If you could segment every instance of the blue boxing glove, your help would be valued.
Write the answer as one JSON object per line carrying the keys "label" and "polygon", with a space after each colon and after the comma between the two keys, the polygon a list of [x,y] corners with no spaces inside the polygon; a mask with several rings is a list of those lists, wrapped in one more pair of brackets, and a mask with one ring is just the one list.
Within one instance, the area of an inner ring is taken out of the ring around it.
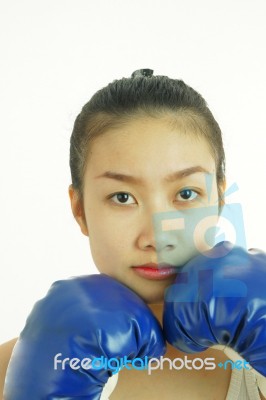
{"label": "blue boxing glove", "polygon": [[177,276],[175,283],[166,290],[163,323],[166,340],[181,351],[189,353],[198,352],[214,347],[223,350],[228,357],[235,361],[241,358],[248,362],[257,376],[257,381],[262,393],[266,396],[266,273],[266,254],[261,251],[247,251],[228,242],[221,242],[209,251],[194,258],[185,265]]}
{"label": "blue boxing glove", "polygon": [[103,275],[91,275],[78,277],[55,282],[45,297],[36,303],[30,315],[14,349],[8,369],[4,393],[4,400],[43,400],[72,399],[93,400],[100,399],[105,384],[115,371],[110,363],[104,368],[92,363],[94,359],[109,361],[111,358],[132,360],[136,358],[141,359],[153,357],[159,357],[165,353],[165,344],[159,323],[143,300],[137,296],[134,292],[109,276]]}

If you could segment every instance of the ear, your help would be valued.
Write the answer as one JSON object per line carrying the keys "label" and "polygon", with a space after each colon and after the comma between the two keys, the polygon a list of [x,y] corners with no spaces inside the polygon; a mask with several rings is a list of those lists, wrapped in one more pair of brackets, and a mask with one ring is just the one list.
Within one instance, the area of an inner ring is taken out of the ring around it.
{"label": "ear", "polygon": [[83,206],[80,196],[77,191],[77,190],[74,189],[72,185],[70,185],[68,190],[71,204],[71,207],[73,215],[77,222],[80,227],[81,231],[84,235],[89,236],[89,234],[86,222]]}

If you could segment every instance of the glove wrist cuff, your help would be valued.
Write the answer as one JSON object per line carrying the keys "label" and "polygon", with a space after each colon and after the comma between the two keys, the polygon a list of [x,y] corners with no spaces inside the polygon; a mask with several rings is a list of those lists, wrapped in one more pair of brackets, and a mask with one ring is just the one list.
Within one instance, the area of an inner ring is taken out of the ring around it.
{"label": "glove wrist cuff", "polygon": [[[238,353],[231,348],[227,346],[221,345],[214,345],[216,346],[212,346],[212,348],[218,350],[223,351],[226,356],[235,363],[238,360],[244,360]],[[266,377],[265,377],[258,372],[252,367],[250,365],[250,371],[255,374],[257,384],[260,391],[263,396],[266,397]]]}

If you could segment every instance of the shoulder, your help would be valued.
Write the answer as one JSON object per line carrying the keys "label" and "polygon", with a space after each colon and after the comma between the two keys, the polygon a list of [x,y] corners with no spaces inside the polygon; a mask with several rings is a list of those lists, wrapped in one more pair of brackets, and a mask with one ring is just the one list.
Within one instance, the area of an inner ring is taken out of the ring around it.
{"label": "shoulder", "polygon": [[13,339],[0,345],[0,399],[2,399],[3,394],[3,390],[6,372],[9,361],[15,344],[17,341],[17,337]]}

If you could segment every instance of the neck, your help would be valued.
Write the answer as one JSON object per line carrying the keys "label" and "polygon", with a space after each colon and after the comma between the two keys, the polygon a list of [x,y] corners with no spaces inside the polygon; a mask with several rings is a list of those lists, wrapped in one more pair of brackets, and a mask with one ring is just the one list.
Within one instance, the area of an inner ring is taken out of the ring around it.
{"label": "neck", "polygon": [[148,304],[148,306],[154,315],[160,323],[162,327],[163,306],[164,307],[163,303],[151,303],[153,304]]}
{"label": "neck", "polygon": [[[151,303],[153,304],[148,304],[148,306],[155,317],[156,317],[162,327],[162,324],[164,304],[162,303]],[[184,353],[180,352],[169,344],[170,343],[167,343],[167,347],[165,355],[165,357],[168,357],[172,359],[179,356],[184,356]]]}

